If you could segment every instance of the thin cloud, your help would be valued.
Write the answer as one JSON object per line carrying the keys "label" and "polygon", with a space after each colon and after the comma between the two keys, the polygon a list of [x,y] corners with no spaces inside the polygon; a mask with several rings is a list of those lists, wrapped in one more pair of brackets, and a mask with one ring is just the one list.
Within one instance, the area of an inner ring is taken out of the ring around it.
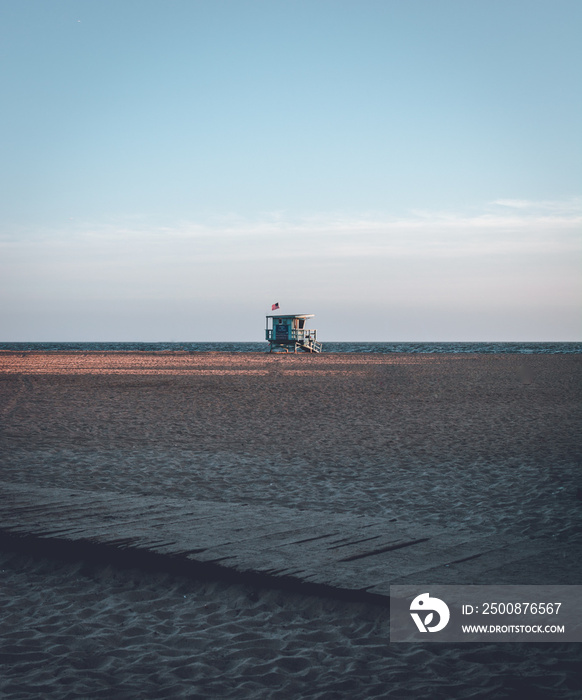
{"label": "thin cloud", "polygon": [[529,200],[507,199],[500,199],[492,202],[492,204],[501,206],[506,207],[518,209],[526,209],[531,208],[533,203]]}
{"label": "thin cloud", "polygon": [[148,261],[152,264],[177,264],[200,261],[307,259],[315,257],[320,260],[343,259],[352,256],[362,259],[369,257],[424,258],[431,256],[450,258],[484,255],[572,254],[581,251],[582,207],[579,200],[529,203],[524,200],[498,200],[505,212],[486,211],[473,215],[450,212],[415,212],[408,217],[395,219],[373,213],[359,217],[336,213],[305,217],[286,218],[283,212],[270,213],[254,220],[230,216],[203,222],[181,222],[175,225],[149,227],[136,221],[72,227],[59,231],[41,230],[18,236],[8,234],[0,238],[0,246],[8,257],[24,258],[29,255],[41,263],[55,255],[64,256],[63,262],[86,259],[122,261],[132,259],[136,265]]}
{"label": "thin cloud", "polygon": [[539,201],[520,199],[498,199],[491,202],[491,205],[524,212],[528,211],[532,213],[541,212],[551,213],[558,216],[578,216],[582,215],[582,197],[573,197],[573,198],[561,200],[539,200]]}

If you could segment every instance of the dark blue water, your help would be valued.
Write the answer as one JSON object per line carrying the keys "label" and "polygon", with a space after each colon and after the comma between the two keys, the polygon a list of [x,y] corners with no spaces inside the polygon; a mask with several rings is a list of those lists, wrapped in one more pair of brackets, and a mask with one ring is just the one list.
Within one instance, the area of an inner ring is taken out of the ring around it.
{"label": "dark blue water", "polygon": [[[468,353],[491,354],[517,353],[522,354],[561,354],[582,352],[582,342],[438,342],[434,343],[428,342],[323,342],[323,352],[348,353]],[[105,342],[41,342],[0,342],[0,350],[27,351],[49,351],[53,352],[66,351],[138,351],[237,352],[267,352],[269,347],[268,342],[159,342],[153,343],[135,342],[131,343]]]}

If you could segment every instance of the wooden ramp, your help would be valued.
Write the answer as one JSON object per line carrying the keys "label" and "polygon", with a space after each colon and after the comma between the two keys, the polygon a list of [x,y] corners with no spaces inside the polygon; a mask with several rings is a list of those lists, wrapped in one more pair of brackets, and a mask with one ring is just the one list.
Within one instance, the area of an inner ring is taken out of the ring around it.
{"label": "wooden ramp", "polygon": [[505,583],[503,571],[510,570],[509,564],[534,557],[538,560],[556,548],[554,543],[530,539],[517,541],[506,536],[483,536],[467,531],[451,530],[373,517],[272,507],[123,494],[103,491],[92,492],[0,482],[0,536],[13,542],[58,543],[61,548],[74,547],[77,553],[100,551],[125,556],[144,554],[156,558],[162,569],[166,563],[191,564],[198,571],[220,572],[232,578],[253,578],[267,585],[309,586],[363,598],[370,596],[388,599],[390,585],[396,583],[482,583],[485,572],[498,575],[494,583]]}

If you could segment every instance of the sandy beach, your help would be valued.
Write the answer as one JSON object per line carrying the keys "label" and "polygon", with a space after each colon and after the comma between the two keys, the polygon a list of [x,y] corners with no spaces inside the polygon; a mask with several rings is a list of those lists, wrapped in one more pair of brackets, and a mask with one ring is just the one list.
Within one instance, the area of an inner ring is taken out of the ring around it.
{"label": "sandy beach", "polygon": [[[405,519],[445,528],[470,528],[486,533],[545,538],[578,546],[582,539],[580,419],[582,357],[578,355],[265,355],[258,353],[1,353],[0,358],[0,410],[2,423],[0,481],[93,491],[169,496]],[[1,555],[0,692],[11,698],[54,697],[241,697],[354,697],[515,698],[576,698],[582,689],[580,645],[509,644],[487,645],[389,645],[389,615],[383,608],[213,581],[194,581],[159,572],[120,569],[84,562],[58,561],[7,551]],[[565,567],[552,582],[580,583],[575,565]],[[544,583],[539,570],[521,570],[519,583]]]}

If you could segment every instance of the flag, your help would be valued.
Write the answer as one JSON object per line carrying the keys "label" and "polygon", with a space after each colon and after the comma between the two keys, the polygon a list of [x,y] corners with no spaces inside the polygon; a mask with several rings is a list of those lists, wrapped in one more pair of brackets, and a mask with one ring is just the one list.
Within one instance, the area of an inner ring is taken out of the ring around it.
{"label": "flag", "polygon": [[272,311],[279,309],[279,303],[273,303],[271,309],[272,307]]}

